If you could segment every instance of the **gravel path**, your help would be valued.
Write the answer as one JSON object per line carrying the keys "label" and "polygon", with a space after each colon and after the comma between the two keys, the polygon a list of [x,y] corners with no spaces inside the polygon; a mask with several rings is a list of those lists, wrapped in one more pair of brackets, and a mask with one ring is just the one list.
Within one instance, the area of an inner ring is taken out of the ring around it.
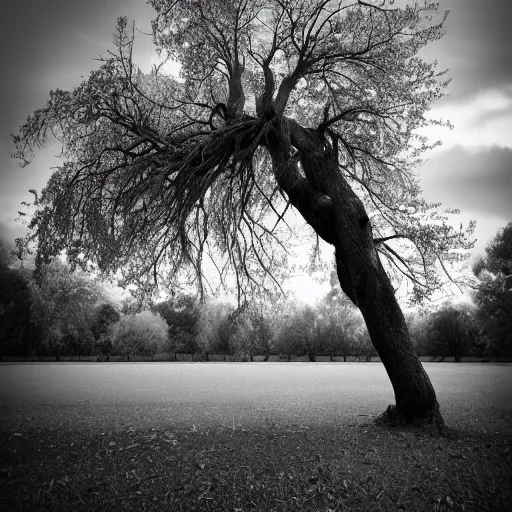
{"label": "gravel path", "polygon": [[[361,415],[376,416],[394,401],[392,388],[383,366],[377,363],[122,363],[24,363],[26,364],[0,364],[0,431],[35,428],[114,430],[125,426],[184,429],[217,426],[250,426],[268,422],[313,425],[349,422]],[[447,424],[473,429],[509,430],[512,411],[512,365],[469,363],[424,363],[435,388]]]}

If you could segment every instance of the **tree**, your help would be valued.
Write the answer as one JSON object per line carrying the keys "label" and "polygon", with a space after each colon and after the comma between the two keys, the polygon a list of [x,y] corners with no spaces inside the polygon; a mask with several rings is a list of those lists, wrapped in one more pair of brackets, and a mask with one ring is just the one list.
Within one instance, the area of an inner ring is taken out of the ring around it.
{"label": "tree", "polygon": [[476,344],[478,333],[475,317],[474,307],[467,304],[451,305],[453,304],[447,304],[431,315],[427,322],[425,336],[422,345],[422,351],[431,355],[446,357],[454,357],[456,362],[460,362],[461,356],[468,355],[472,352]]}
{"label": "tree", "polygon": [[111,328],[111,326],[120,320],[120,314],[113,304],[107,302],[99,305],[96,309],[91,329],[97,345],[97,349],[100,354],[110,354],[112,349],[112,341],[109,335]]}
{"label": "tree", "polygon": [[319,323],[317,315],[314,309],[310,306],[306,306],[299,308],[291,319],[291,323],[287,327],[287,332],[285,335],[294,339],[294,343],[296,348],[294,353],[297,355],[307,355],[310,361],[315,361],[315,355],[319,350],[319,343],[318,329]]}
{"label": "tree", "polygon": [[323,352],[322,339],[320,330],[321,328],[321,320],[316,310],[310,306],[305,306],[302,311],[300,326],[300,333],[310,361],[315,361],[315,357],[316,353]]}
{"label": "tree", "polygon": [[198,348],[203,352],[208,352],[221,353],[225,354],[230,352],[229,339],[231,328],[229,320],[229,315],[234,309],[226,303],[218,303],[207,302],[201,306],[199,319],[197,327],[197,340]]}
{"label": "tree", "polygon": [[13,260],[13,250],[9,246],[4,240],[0,239],[0,269],[4,270],[9,268]]}
{"label": "tree", "polygon": [[271,320],[267,313],[254,305],[248,312],[252,328],[251,334],[253,342],[253,351],[259,355],[265,355],[265,361],[268,359],[274,349],[273,342],[273,330]]}
{"label": "tree", "polygon": [[247,361],[245,360],[253,361],[253,357],[257,346],[257,340],[254,335],[254,328],[250,316],[246,310],[237,309],[226,318],[224,323],[225,331],[225,336],[227,339],[230,353],[235,355],[237,360]]}
{"label": "tree", "polygon": [[343,292],[340,287],[335,270],[330,273],[330,290],[321,301],[318,306],[324,318],[323,325],[324,329],[322,334],[330,338],[323,346],[328,347],[330,354],[343,355],[345,362],[348,355],[355,355],[356,349],[356,343],[361,326],[362,320],[360,313],[354,305]]}
{"label": "tree", "polygon": [[0,355],[27,355],[30,349],[32,331],[31,330],[31,298],[29,277],[23,269],[10,268],[13,258],[12,250],[0,239]]}
{"label": "tree", "polygon": [[40,355],[45,353],[58,356],[63,355],[88,355],[94,351],[94,336],[92,330],[94,322],[94,315],[97,305],[105,300],[103,289],[89,276],[81,272],[73,272],[66,266],[55,260],[53,263],[39,268],[35,282],[32,286],[33,310],[32,314],[39,331],[41,340],[38,349]]}
{"label": "tree", "polygon": [[276,330],[276,346],[281,357],[286,356],[289,360],[291,355],[301,356],[306,354],[305,347],[302,338],[301,310],[299,306],[295,304],[287,304],[287,308],[283,311]]}
{"label": "tree", "polygon": [[111,325],[110,331],[110,335],[112,339],[112,353],[127,356],[133,355],[150,356],[164,352],[167,346],[167,325],[165,321],[158,313],[154,313],[146,310],[133,315],[125,315],[121,317],[119,321]]}
{"label": "tree", "polygon": [[314,308],[308,305],[296,305],[289,304],[286,313],[284,313],[277,331],[277,337],[276,344],[279,351],[289,356],[291,354],[299,356],[307,355],[310,361],[314,361],[316,354],[323,352],[323,348],[322,343],[325,339],[319,314]]}
{"label": "tree", "polygon": [[185,2],[150,0],[157,14],[153,24],[154,40],[162,55],[180,62],[180,80],[166,75],[159,66],[146,76],[131,61],[134,31],[122,17],[116,35],[117,52],[109,53],[101,67],[72,92],[52,91],[47,106],[31,115],[14,138],[17,156],[26,163],[51,132],[62,142],[64,163],[53,175],[38,200],[31,225],[38,244],[37,263],[64,248],[75,265],[94,260],[105,275],[122,271],[125,283],[136,283],[140,293],[151,291],[160,279],[170,286],[186,271],[204,291],[207,267],[217,268],[221,283],[232,273],[240,304],[253,284],[269,287],[278,280],[277,269],[285,269],[286,211],[291,204],[318,237],[333,247],[341,289],[362,312],[373,343],[382,360],[394,387],[397,411],[408,421],[434,415],[441,421],[437,399],[429,379],[414,352],[407,327],[382,261],[414,281],[414,298],[420,298],[442,284],[437,269],[460,257],[473,227],[455,230],[446,223],[446,216],[421,198],[417,179],[412,169],[423,152],[431,147],[415,130],[431,123],[424,115],[446,84],[443,74],[417,56],[419,49],[442,36],[445,15],[438,20],[434,3],[396,8],[364,1],[318,0],[192,0]]}
{"label": "tree", "polygon": [[426,341],[429,327],[428,324],[430,317],[428,311],[410,311],[406,316],[406,320],[416,352],[418,356],[428,356],[433,354],[428,353],[427,345]]}
{"label": "tree", "polygon": [[193,296],[180,294],[175,297],[155,305],[152,309],[160,314],[166,321],[168,326],[169,342],[169,352],[195,353],[198,349],[196,342],[199,317],[200,313],[199,306]]}
{"label": "tree", "polygon": [[480,281],[475,297],[475,301],[478,307],[478,318],[480,323],[483,338],[486,343],[486,351],[496,357],[512,354],[512,223],[509,223],[506,227],[499,231],[495,237],[486,248],[486,258],[479,261],[473,269]]}
{"label": "tree", "polygon": [[354,339],[353,346],[353,350],[358,357],[363,356],[366,362],[370,362],[372,357],[377,355],[375,348],[372,343],[367,330],[364,323],[360,322],[356,329]]}

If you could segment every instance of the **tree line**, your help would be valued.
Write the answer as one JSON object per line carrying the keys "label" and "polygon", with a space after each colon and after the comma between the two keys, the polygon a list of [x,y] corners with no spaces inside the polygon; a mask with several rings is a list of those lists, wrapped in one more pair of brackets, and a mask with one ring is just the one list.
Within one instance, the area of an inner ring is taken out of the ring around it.
{"label": "tree line", "polygon": [[[277,297],[274,301],[256,299],[238,308],[226,302],[212,301],[201,304],[193,295],[177,294],[142,311],[135,311],[133,302],[127,301],[120,305],[112,304],[100,283],[84,272],[73,272],[65,265],[56,261],[36,273],[31,269],[13,267],[12,252],[2,243],[0,262],[0,351],[2,356],[133,355],[152,356],[158,354],[192,353],[205,355],[209,353],[229,354],[238,360],[252,360],[254,355],[279,355],[285,359],[291,356],[308,356],[312,362],[316,355],[361,356],[369,360],[377,354],[360,313],[345,296],[332,275],[330,291],[314,307]],[[407,315],[407,323],[418,355],[454,357],[456,361],[465,356],[499,357],[512,355],[512,222],[488,244],[485,257],[475,263],[473,270],[480,282],[473,294],[473,302],[456,303],[446,302],[437,310],[426,313],[413,312]]]}

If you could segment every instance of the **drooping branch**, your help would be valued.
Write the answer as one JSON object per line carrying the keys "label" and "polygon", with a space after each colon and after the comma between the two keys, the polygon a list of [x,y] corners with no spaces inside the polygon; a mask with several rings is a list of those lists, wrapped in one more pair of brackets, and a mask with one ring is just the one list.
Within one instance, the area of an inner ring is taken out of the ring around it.
{"label": "drooping branch", "polygon": [[388,236],[385,237],[375,238],[373,240],[375,245],[381,244],[389,240],[400,238],[408,238],[404,235],[396,234]]}

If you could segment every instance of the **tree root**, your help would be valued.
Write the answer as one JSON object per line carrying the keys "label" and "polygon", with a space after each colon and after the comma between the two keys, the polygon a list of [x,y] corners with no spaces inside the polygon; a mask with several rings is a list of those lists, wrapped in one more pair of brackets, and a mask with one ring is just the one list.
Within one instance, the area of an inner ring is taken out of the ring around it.
{"label": "tree root", "polygon": [[414,418],[412,421],[407,419],[404,414],[399,411],[396,406],[391,404],[387,407],[386,411],[376,418],[375,423],[380,426],[403,427],[410,425],[412,426],[421,428],[434,434],[439,436],[446,437],[450,435],[450,431],[446,426],[437,404],[435,409],[428,412],[423,418]]}

